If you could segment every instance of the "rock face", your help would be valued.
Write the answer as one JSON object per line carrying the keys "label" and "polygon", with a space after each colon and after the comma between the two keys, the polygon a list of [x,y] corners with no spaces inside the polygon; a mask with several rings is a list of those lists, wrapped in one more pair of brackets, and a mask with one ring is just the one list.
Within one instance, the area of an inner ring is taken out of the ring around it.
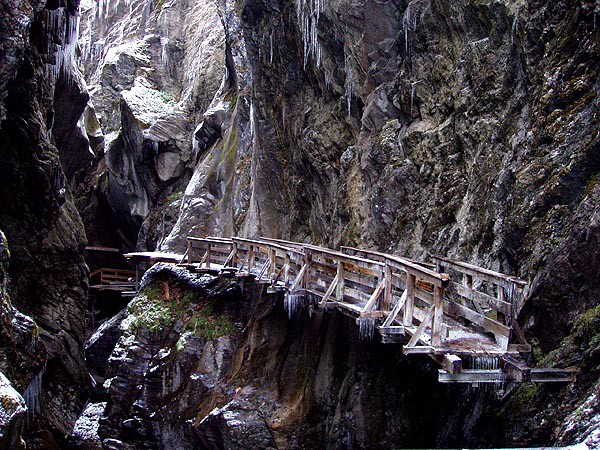
{"label": "rock face", "polygon": [[[130,2],[85,2],[82,6],[81,60],[92,99],[86,112],[85,123],[88,136],[98,142],[96,166],[102,169],[94,176],[101,181],[91,183],[98,197],[107,203],[120,229],[119,240],[130,249],[135,246],[142,223],[148,219],[139,240],[139,246],[154,248],[166,235],[164,216],[149,217],[152,207],[166,202],[168,196],[182,191],[189,180],[196,157],[191,135],[195,124],[209,104],[222,78],[224,55],[224,36],[216,1],[200,2],[148,2],[144,0],[134,0]],[[105,209],[93,208],[83,216],[88,229],[98,229],[94,222],[96,216],[105,213]],[[92,237],[107,240],[111,238],[101,230]],[[81,186],[80,193],[89,195],[90,183]],[[167,231],[173,224],[166,222]]]}
{"label": "rock face", "polygon": [[0,449],[4,450],[12,449],[17,450],[26,449],[25,444],[21,437],[24,421],[27,411],[24,399],[21,396],[13,387],[9,381],[1,371],[0,373],[0,397],[1,401],[0,410]]}
{"label": "rock face", "polygon": [[[4,316],[2,328],[3,371],[29,404],[31,418],[29,431],[39,431],[44,438],[28,442],[28,448],[50,448],[53,442],[69,434],[86,400],[89,382],[83,356],[83,322],[88,270],[83,260],[84,230],[70,193],[59,156],[59,136],[70,141],[73,146],[64,150],[66,154],[77,148],[72,132],[77,122],[67,124],[55,119],[58,114],[73,118],[81,113],[81,103],[64,105],[59,112],[55,108],[55,96],[57,89],[69,98],[86,97],[79,83],[73,81],[71,69],[75,48],[78,3],[70,1],[59,7],[55,4],[16,1],[4,3],[1,10],[2,24],[0,33],[3,44],[2,58],[10,56],[8,65],[2,64],[2,121],[0,125],[0,178],[5,181],[0,193],[0,225],[11,245],[11,262],[8,271],[11,277],[11,305],[32,318],[14,312],[13,329],[5,328]],[[18,36],[29,36],[24,41]],[[31,350],[20,350],[30,345]]]}

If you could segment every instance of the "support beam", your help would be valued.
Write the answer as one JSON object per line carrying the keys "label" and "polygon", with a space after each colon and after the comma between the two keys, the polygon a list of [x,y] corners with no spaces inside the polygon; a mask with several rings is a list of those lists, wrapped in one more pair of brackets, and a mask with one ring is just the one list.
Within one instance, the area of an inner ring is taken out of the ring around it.
{"label": "support beam", "polygon": [[430,324],[435,312],[435,306],[431,306],[427,312],[421,323],[417,328],[415,332],[405,347],[414,347],[419,341],[420,337],[425,330],[428,324]]}
{"label": "support beam", "polygon": [[382,279],[374,291],[365,305],[361,313],[361,316],[363,313],[370,312],[375,307],[376,303],[377,300],[383,291],[384,289],[385,283],[385,279]]}
{"label": "support beam", "polygon": [[440,347],[442,342],[442,335],[443,313],[443,289],[435,285],[434,290],[434,317],[433,315],[431,342],[433,347]]}
{"label": "support beam", "polygon": [[510,379],[518,382],[531,381],[531,368],[527,367],[527,365],[519,361],[512,357],[508,356],[502,356],[499,361],[499,366],[501,370],[507,374]]}
{"label": "support beam", "polygon": [[461,373],[462,371],[462,360],[459,356],[451,354],[447,354],[443,355],[430,355],[431,358],[439,364],[441,365],[444,370],[452,374]]}
{"label": "support beam", "polygon": [[327,302],[327,301],[332,294],[339,281],[339,276],[337,273],[334,279],[328,288],[320,303],[319,304],[320,306],[324,306]]}
{"label": "support beam", "polygon": [[404,327],[412,326],[414,310],[415,290],[416,276],[407,272],[407,295],[406,304],[404,308],[403,323]]}
{"label": "support beam", "polygon": [[405,290],[383,324],[382,327],[387,327],[391,326],[396,317],[401,310],[405,303],[408,296],[408,294],[407,290]]}
{"label": "support beam", "polygon": [[391,266],[386,263],[384,270],[384,295],[382,307],[381,309],[385,311],[390,311],[393,296],[392,287],[392,273]]}
{"label": "support beam", "polygon": [[344,266],[344,262],[342,261],[338,261],[337,264],[337,274],[338,280],[336,292],[336,298],[338,302],[343,302],[344,292],[344,270],[345,272]]}
{"label": "support beam", "polygon": [[308,268],[308,264],[304,264],[301,269],[293,283],[289,291],[291,292],[295,291],[297,287],[303,280],[305,273]]}

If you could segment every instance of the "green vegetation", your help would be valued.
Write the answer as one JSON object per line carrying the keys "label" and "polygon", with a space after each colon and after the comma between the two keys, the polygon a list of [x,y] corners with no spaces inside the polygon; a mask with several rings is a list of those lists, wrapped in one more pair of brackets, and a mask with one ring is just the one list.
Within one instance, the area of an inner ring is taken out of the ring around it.
{"label": "green vegetation", "polygon": [[184,194],[184,192],[182,191],[176,191],[178,192],[174,192],[168,195],[166,199],[166,203],[170,204],[182,198]]}
{"label": "green vegetation", "polygon": [[143,289],[140,295],[129,304],[128,311],[133,317],[130,327],[131,331],[135,333],[142,328],[146,328],[149,332],[155,332],[165,328],[173,328],[180,336],[176,344],[176,349],[182,352],[189,337],[204,338],[210,340],[235,332],[234,325],[226,314],[220,313],[217,307],[219,299],[206,299],[198,292],[169,287],[169,299],[166,298],[167,282],[159,282]]}
{"label": "green vegetation", "polygon": [[174,101],[173,97],[168,93],[163,91],[161,91],[160,94],[160,99],[165,103],[170,103]]}

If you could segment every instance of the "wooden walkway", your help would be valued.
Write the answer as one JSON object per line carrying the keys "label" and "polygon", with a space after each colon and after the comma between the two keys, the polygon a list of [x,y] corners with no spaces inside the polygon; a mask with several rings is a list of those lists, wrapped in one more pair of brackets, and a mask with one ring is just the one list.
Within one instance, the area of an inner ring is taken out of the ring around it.
{"label": "wooden walkway", "polygon": [[336,309],[356,319],[362,339],[372,339],[377,331],[383,343],[401,343],[405,354],[426,354],[441,366],[439,377],[440,382],[495,383],[505,381],[571,381],[575,374],[569,370],[529,368],[521,360],[521,355],[532,351],[515,319],[524,303],[527,281],[443,257],[435,257],[430,264],[387,254],[344,246],[338,251],[312,245],[272,239],[218,238],[212,237],[202,238],[188,237],[187,269],[198,272],[233,272],[240,277],[250,277],[269,286],[270,291],[284,291],[286,308],[291,313],[300,308]]}

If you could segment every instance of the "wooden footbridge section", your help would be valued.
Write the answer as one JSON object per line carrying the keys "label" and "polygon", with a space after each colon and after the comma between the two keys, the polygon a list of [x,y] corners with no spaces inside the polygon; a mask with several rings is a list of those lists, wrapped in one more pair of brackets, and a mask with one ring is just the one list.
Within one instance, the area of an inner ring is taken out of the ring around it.
{"label": "wooden footbridge section", "polygon": [[[233,272],[239,277],[253,277],[257,282],[267,284],[270,291],[284,291],[286,308],[291,315],[298,308],[335,309],[356,319],[362,339],[372,339],[376,331],[384,344],[402,343],[404,355],[425,354],[441,365],[438,378],[442,382],[491,383],[507,381],[519,382],[530,381],[544,382],[571,381],[575,375],[571,370],[527,367],[521,360],[522,355],[531,352],[531,347],[527,342],[516,320],[524,301],[527,282],[518,278],[442,257],[435,257],[432,263],[419,262],[397,256],[344,246],[338,251],[312,245],[272,239],[220,238],[211,237],[201,238],[189,237],[187,251],[182,260],[191,272]],[[143,253],[129,255],[133,260],[143,260]]]}

